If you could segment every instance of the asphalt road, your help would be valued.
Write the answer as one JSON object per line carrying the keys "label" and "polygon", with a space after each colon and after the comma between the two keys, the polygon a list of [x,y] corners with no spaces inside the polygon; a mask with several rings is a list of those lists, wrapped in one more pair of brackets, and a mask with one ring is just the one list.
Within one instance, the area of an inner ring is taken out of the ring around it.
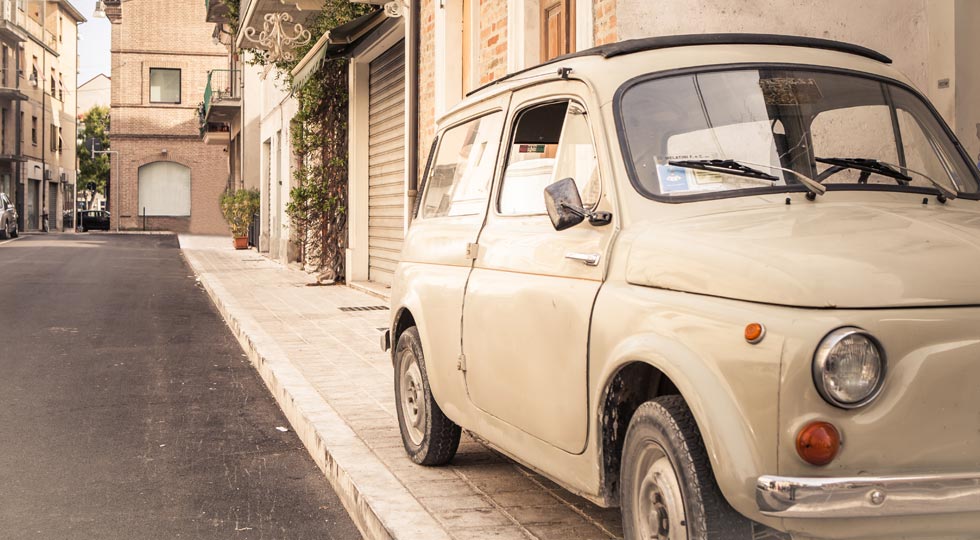
{"label": "asphalt road", "polygon": [[174,236],[118,236],[103,234],[29,235],[0,245],[0,539],[287,538],[349,539],[361,537],[294,432],[275,429],[289,425],[181,256]]}

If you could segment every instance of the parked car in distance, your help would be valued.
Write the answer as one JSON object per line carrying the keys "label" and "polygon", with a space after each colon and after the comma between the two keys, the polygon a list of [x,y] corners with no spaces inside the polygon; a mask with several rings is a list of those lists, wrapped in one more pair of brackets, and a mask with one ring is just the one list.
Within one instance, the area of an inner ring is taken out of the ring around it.
{"label": "parked car in distance", "polygon": [[86,232],[90,230],[101,230],[106,231],[110,230],[110,213],[103,210],[90,210],[78,212],[78,224],[82,232]]}
{"label": "parked car in distance", "polygon": [[474,432],[496,449],[601,506],[621,506],[626,538],[741,540],[756,534],[800,538],[974,538],[980,529],[980,338],[980,290],[972,273],[980,263],[980,174],[937,111],[882,54],[854,45],[812,38],[735,34],[665,37],[610,44],[556,59],[479,89],[441,119],[392,289],[392,319],[381,346],[392,351],[397,414],[405,450],[416,463],[438,466],[454,457],[462,428]]}
{"label": "parked car in distance", "polygon": [[19,236],[18,223],[18,215],[15,207],[10,201],[5,193],[0,192],[0,239],[15,238]]}

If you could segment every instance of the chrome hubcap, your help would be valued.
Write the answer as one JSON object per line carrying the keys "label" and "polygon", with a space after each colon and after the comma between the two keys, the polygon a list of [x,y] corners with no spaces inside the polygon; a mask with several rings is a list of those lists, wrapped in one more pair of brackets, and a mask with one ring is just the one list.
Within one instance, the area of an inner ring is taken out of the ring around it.
{"label": "chrome hubcap", "polygon": [[666,455],[660,446],[651,442],[642,452],[634,473],[634,483],[636,508],[633,514],[634,529],[640,538],[651,540],[688,540],[682,496],[678,479]]}
{"label": "chrome hubcap", "polygon": [[402,363],[402,370],[399,377],[401,398],[400,405],[410,438],[414,444],[418,445],[422,443],[424,423],[426,418],[426,405],[422,383],[422,377],[419,365],[414,355],[408,354]]}

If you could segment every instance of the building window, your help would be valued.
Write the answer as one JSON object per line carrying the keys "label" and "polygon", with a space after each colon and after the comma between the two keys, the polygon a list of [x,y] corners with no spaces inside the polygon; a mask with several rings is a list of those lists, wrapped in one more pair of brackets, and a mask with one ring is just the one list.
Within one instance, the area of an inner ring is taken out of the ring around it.
{"label": "building window", "polygon": [[58,81],[58,90],[59,100],[64,101],[64,87],[63,74],[59,72]]}
{"label": "building window", "polygon": [[540,25],[541,61],[545,62],[557,57],[574,51],[575,25],[574,0],[541,0]]}
{"label": "building window", "polygon": [[59,153],[63,151],[63,132],[61,127],[59,127],[58,130],[58,147],[57,149]]}
{"label": "building window", "polygon": [[38,136],[37,129],[38,119],[35,115],[32,118],[32,142],[35,147],[38,143]]}
{"label": "building window", "polygon": [[50,83],[49,90],[52,97],[56,96],[56,84],[55,71],[52,67],[50,75]]}
{"label": "building window", "polygon": [[52,152],[58,151],[57,136],[57,126],[51,123],[50,128],[50,148]]}
{"label": "building window", "polygon": [[191,204],[191,173],[190,168],[175,162],[165,161],[158,161],[140,167],[138,172],[139,214],[149,216],[190,216]]}
{"label": "building window", "polygon": [[177,69],[150,68],[150,103],[168,103],[179,104],[181,101],[181,71]]}

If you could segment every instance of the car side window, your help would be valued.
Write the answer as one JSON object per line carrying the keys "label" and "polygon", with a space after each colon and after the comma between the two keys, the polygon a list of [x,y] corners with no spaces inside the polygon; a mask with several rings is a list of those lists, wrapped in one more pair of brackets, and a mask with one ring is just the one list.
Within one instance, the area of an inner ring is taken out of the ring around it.
{"label": "car side window", "polygon": [[516,118],[508,159],[498,199],[498,211],[505,215],[533,215],[546,213],[544,198],[544,188],[559,180],[570,177],[575,180],[585,206],[592,209],[597,203],[602,189],[598,174],[598,161],[585,109],[577,103],[564,100],[531,107],[521,112]]}
{"label": "car side window", "polygon": [[495,112],[448,129],[441,137],[430,169],[422,210],[422,218],[474,215],[480,214],[486,206],[492,182],[503,122],[503,112]]}

